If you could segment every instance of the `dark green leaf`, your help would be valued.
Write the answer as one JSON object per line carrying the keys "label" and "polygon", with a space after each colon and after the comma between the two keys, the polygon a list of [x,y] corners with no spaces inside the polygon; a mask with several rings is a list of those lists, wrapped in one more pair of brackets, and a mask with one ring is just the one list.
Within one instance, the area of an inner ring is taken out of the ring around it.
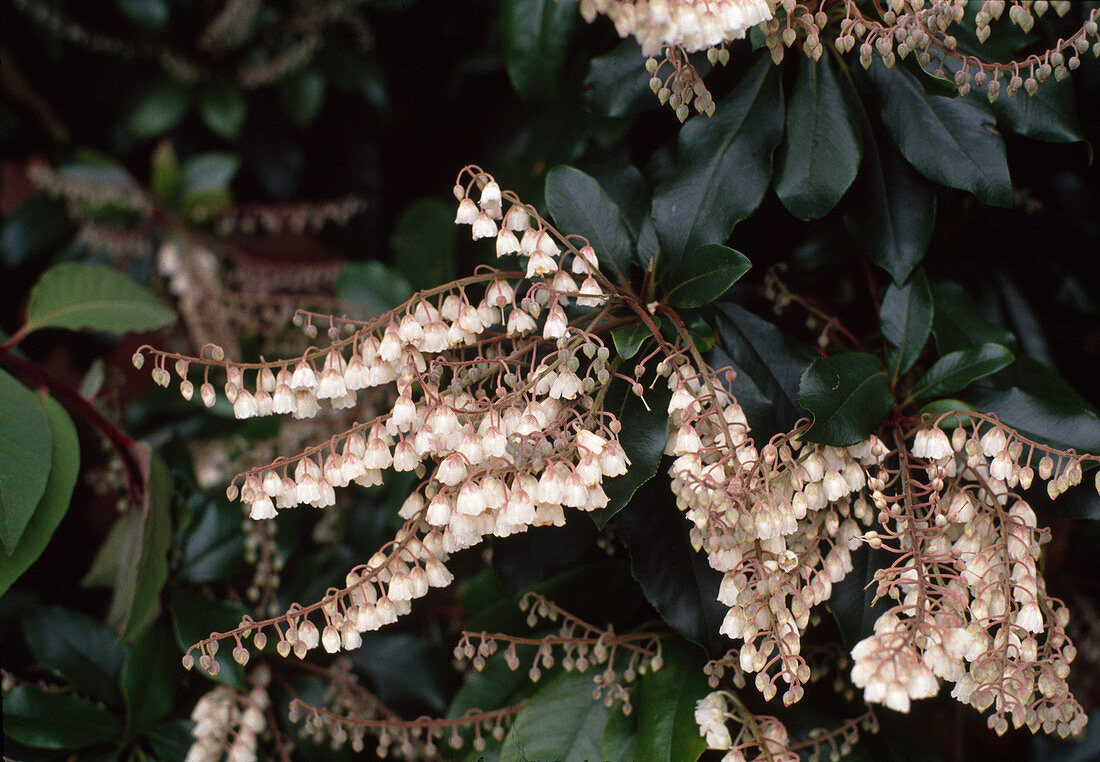
{"label": "dark green leaf", "polygon": [[32,289],[27,310],[27,321],[23,330],[27,332],[49,327],[76,330],[84,328],[122,333],[152,330],[174,324],[177,314],[150,291],[109,267],[86,263],[68,262],[56,265],[44,273]]}
{"label": "dark green leaf", "polygon": [[554,0],[505,0],[500,14],[501,36],[507,72],[515,91],[525,100],[533,103],[559,97],[560,75],[565,63],[570,39],[577,19],[577,8],[575,3],[561,3]]}
{"label": "dark green leaf", "polygon": [[799,403],[813,415],[813,423],[803,436],[807,440],[840,447],[853,445],[863,441],[877,428],[894,402],[888,384],[886,369],[878,358],[862,352],[850,352],[815,360],[802,376],[798,396]]}
{"label": "dark green leaf", "polygon": [[441,712],[447,705],[447,690],[442,677],[447,674],[448,660],[437,643],[409,633],[364,633],[363,646],[350,654],[351,662],[373,680],[379,699],[389,707],[399,703],[409,703],[433,713]]}
{"label": "dark green leaf", "polygon": [[145,738],[157,762],[185,762],[187,754],[195,740],[192,732],[194,724],[191,720],[183,719],[176,719],[162,722],[145,732]]}
{"label": "dark green leaf", "polygon": [[[75,428],[70,417],[59,403],[51,397],[43,397],[43,405],[52,438],[49,476],[43,493],[18,543],[0,566],[0,597],[4,594],[18,578],[42,553],[60,522],[67,512],[79,469],[80,449]],[[0,421],[4,417],[0,411]]]}
{"label": "dark green leaf", "polygon": [[244,541],[241,529],[241,514],[237,507],[224,505],[216,501],[211,501],[199,510],[193,524],[180,540],[180,556],[177,566],[177,572],[182,579],[197,583],[226,579],[244,568]]}
{"label": "dark green leaf", "polygon": [[5,267],[15,268],[38,255],[43,254],[60,245],[72,233],[72,223],[67,213],[63,202],[46,196],[35,196],[17,207],[4,222],[0,234],[0,252]]}
{"label": "dark green leaf", "polygon": [[131,738],[144,732],[168,714],[175,702],[176,686],[178,675],[182,668],[171,642],[171,636],[166,625],[162,622],[151,627],[134,643],[121,667],[121,687],[126,709],[128,733]]}
{"label": "dark green leaf", "polygon": [[955,351],[980,346],[986,343],[1000,344],[1011,347],[1015,347],[1015,340],[1012,334],[1004,328],[990,323],[980,316],[972,299],[960,284],[949,280],[932,284],[933,301],[935,309],[933,327],[937,348],[942,355]]}
{"label": "dark green leaf", "polygon": [[716,324],[723,347],[737,365],[775,406],[776,430],[789,430],[802,414],[797,398],[800,378],[814,356],[808,349],[791,341],[775,326],[735,304],[723,303],[719,307]]}
{"label": "dark green leaf", "polygon": [[771,176],[771,154],[783,134],[783,105],[780,71],[767,56],[762,56],[742,79],[735,90],[718,105],[713,117],[700,116],[692,119],[681,129],[678,141],[679,155],[675,174],[657,187],[653,200],[652,213],[664,259],[659,265],[664,270],[674,267],[686,253],[704,244],[725,242],[736,223],[747,217],[756,209],[767,190]]}
{"label": "dark green leaf", "polygon": [[210,130],[221,137],[231,140],[237,139],[244,122],[247,108],[245,99],[239,87],[228,79],[217,79],[205,85],[200,96],[200,115]]}
{"label": "dark green leaf", "polygon": [[629,278],[632,255],[631,238],[621,211],[594,178],[572,167],[558,166],[547,172],[545,187],[546,203],[559,229],[585,237],[595,250],[603,271],[621,282],[626,282]]}
{"label": "dark green leaf", "polygon": [[[717,370],[729,368],[734,371],[735,377],[732,383],[727,385],[730,391],[744,412],[751,431],[758,437],[765,439],[778,432],[775,405],[760,389],[749,374],[742,368],[720,347],[715,347],[707,358],[707,363]],[[795,384],[801,374],[795,377]]]}
{"label": "dark green leaf", "polygon": [[562,672],[543,684],[516,718],[503,744],[501,758],[507,760],[520,760],[554,759],[563,762],[584,762],[600,758],[602,736],[610,711],[602,702],[593,699],[592,673]]}
{"label": "dark green leaf", "polygon": [[[653,336],[652,331],[646,326],[640,324],[612,330],[612,337],[617,353],[622,359],[627,360],[635,356],[645,341]],[[659,327],[660,319],[654,316],[653,321]]]}
{"label": "dark green leaf", "polygon": [[144,96],[130,116],[129,124],[131,133],[138,139],[146,139],[158,136],[168,131],[181,120],[189,105],[190,99],[190,90],[186,86],[166,77]]}
{"label": "dark green leaf", "polygon": [[634,760],[638,758],[636,752],[638,737],[638,724],[637,711],[625,716],[622,711],[611,711],[601,741],[602,758],[606,760],[618,761]]}
{"label": "dark green leaf", "polygon": [[241,163],[239,157],[233,154],[221,152],[209,152],[193,157],[184,164],[181,171],[180,189],[182,206],[189,207],[208,198],[219,198],[228,193],[230,183],[239,171]]}
{"label": "dark green leaf", "polygon": [[122,732],[122,722],[105,709],[79,696],[51,693],[28,684],[21,684],[5,694],[3,702],[3,732],[8,739],[31,747],[50,749],[79,749],[113,740]]}
{"label": "dark green leaf", "polygon": [[[922,417],[926,415],[934,417],[953,411],[974,411],[972,406],[957,399],[945,398],[930,402],[922,406],[918,412],[918,416]],[[970,425],[970,417],[965,415],[946,417],[940,421],[939,426],[944,429],[952,429],[957,427]]]}
{"label": "dark green leaf", "polygon": [[170,10],[167,0],[116,0],[118,5],[129,18],[146,28],[153,31],[161,29],[168,20]]}
{"label": "dark green leaf", "polygon": [[165,139],[158,146],[152,155],[151,178],[151,186],[154,197],[162,204],[169,204],[174,198],[179,189],[180,179],[180,167],[172,143]]}
{"label": "dark green leaf", "polygon": [[850,195],[851,203],[846,205],[845,220],[854,237],[866,247],[872,260],[890,274],[895,284],[903,284],[925,255],[935,220],[936,196],[931,184],[911,168],[887,139],[876,139],[868,125],[865,130],[863,167]]}
{"label": "dark green leaf", "polygon": [[932,328],[933,316],[932,294],[927,278],[922,270],[918,270],[902,287],[891,283],[886,290],[880,309],[880,322],[883,336],[893,347],[889,355],[888,366],[891,379],[895,380],[911,368],[921,354]]}
{"label": "dark green leaf", "polygon": [[508,667],[502,651],[487,659],[485,666],[480,672],[471,672],[466,682],[456,693],[447,710],[446,716],[450,718],[458,717],[474,709],[489,711],[516,703],[519,697],[538,686],[530,684],[526,668],[512,670]]}
{"label": "dark green leaf", "polygon": [[[168,605],[177,644],[184,651],[213,632],[234,630],[240,623],[243,616],[250,613],[242,604],[210,600],[183,588],[176,588],[170,595]],[[220,648],[215,658],[219,665],[218,675],[212,679],[243,691],[247,688],[243,668],[232,659],[230,648]],[[207,675],[196,667],[198,674]]]}
{"label": "dark green leaf", "polygon": [[837,204],[855,178],[859,169],[862,153],[858,119],[851,103],[837,81],[831,57],[825,56],[816,61],[806,56],[800,56],[799,76],[787,105],[785,139],[777,157],[777,174],[774,180],[776,192],[784,206],[795,216],[803,220],[821,218]]}
{"label": "dark green leaf", "polygon": [[955,351],[941,357],[915,385],[911,393],[912,398],[944,396],[962,390],[978,379],[990,375],[1012,363],[1015,358],[1007,348],[999,344],[987,343],[971,349]]}
{"label": "dark green leaf", "polygon": [[412,296],[414,290],[404,275],[396,270],[378,261],[368,262],[349,262],[335,282],[338,298],[364,304],[380,313],[393,308],[402,303]]}
{"label": "dark green leaf", "polygon": [[586,101],[600,114],[610,117],[622,117],[657,108],[659,104],[649,86],[650,76],[645,68],[645,59],[637,42],[629,37],[607,54],[592,59],[584,83]]}
{"label": "dark green leaf", "polygon": [[41,607],[32,610],[24,619],[24,630],[27,642],[39,662],[55,674],[65,679],[80,691],[114,706],[122,705],[122,696],[119,690],[119,674],[128,649],[118,642],[116,634],[108,627],[86,615],[59,607]]}
{"label": "dark green leaf", "polygon": [[879,91],[883,121],[906,159],[920,172],[935,182],[974,193],[984,204],[1008,207],[1011,202],[1011,185],[1003,140],[996,128],[992,112],[963,99],[928,95],[915,76],[899,67],[888,69],[876,56],[869,71]]}
{"label": "dark green leaf", "polygon": [[607,507],[590,513],[600,529],[631,500],[638,488],[656,474],[668,436],[668,404],[672,394],[665,383],[659,382],[655,388],[646,390],[644,400],[627,390],[625,383],[616,383],[609,392],[605,401],[605,409],[614,413],[619,420],[625,423],[619,437],[620,444],[630,461],[627,473],[605,481],[603,487],[609,499]]}
{"label": "dark green leaf", "polygon": [[720,244],[705,244],[695,249],[676,264],[668,275],[666,300],[671,306],[681,308],[695,308],[710,303],[721,296],[751,268],[751,262],[743,254]]}
{"label": "dark green leaf", "polygon": [[1068,143],[1086,140],[1078,118],[1073,82],[1071,75],[1059,82],[1052,78],[1045,82],[1034,95],[1028,96],[1021,93],[1013,97],[1001,97],[991,106],[997,119],[1014,133],[1049,142]]}
{"label": "dark green leaf", "polygon": [[172,532],[170,511],[171,479],[164,462],[145,442],[137,444],[137,453],[142,465],[145,487],[143,504],[134,507],[119,520],[127,522],[125,540],[118,555],[113,595],[107,619],[109,624],[116,629],[124,640],[129,640],[146,626],[158,613],[160,592],[169,575],[167,554],[171,544]]}
{"label": "dark green leaf", "polygon": [[325,76],[317,70],[305,69],[288,76],[280,84],[280,94],[290,116],[300,126],[306,126],[312,123],[324,103],[326,84]]}
{"label": "dark green leaf", "polygon": [[716,600],[722,575],[710,567],[704,555],[694,551],[688,537],[689,524],[666,496],[667,487],[662,490],[648,490],[616,517],[616,530],[630,553],[632,574],[640,585],[647,599],[669,625],[686,638],[702,645],[711,653],[719,652],[729,642],[718,632],[727,608]]}
{"label": "dark green leaf", "polygon": [[892,561],[890,553],[884,550],[874,550],[864,545],[851,553],[853,569],[839,582],[833,584],[832,593],[827,604],[840,629],[846,649],[851,649],[856,643],[872,634],[875,621],[890,608],[891,603],[887,598],[873,603],[877,590],[877,584],[874,580],[875,572],[890,565]]}
{"label": "dark green leaf", "polygon": [[598,164],[591,167],[589,171],[618,207],[632,241],[637,239],[650,208],[650,192],[646,181],[642,174],[634,165],[624,160]]}
{"label": "dark green leaf", "polygon": [[416,289],[431,288],[453,279],[455,274],[456,232],[453,220],[454,214],[452,205],[435,198],[425,198],[412,203],[401,213],[390,241],[394,256],[394,264]]}
{"label": "dark green leaf", "polygon": [[710,692],[701,655],[672,639],[662,642],[661,652],[664,662],[662,669],[648,672],[642,677],[632,695],[638,722],[637,758],[659,762],[694,762],[707,747],[694,717],[696,702]]}
{"label": "dark green leaf", "polygon": [[0,370],[0,544],[8,555],[15,551],[20,540],[45,492],[51,468],[52,438],[50,423],[35,395],[4,370]]}

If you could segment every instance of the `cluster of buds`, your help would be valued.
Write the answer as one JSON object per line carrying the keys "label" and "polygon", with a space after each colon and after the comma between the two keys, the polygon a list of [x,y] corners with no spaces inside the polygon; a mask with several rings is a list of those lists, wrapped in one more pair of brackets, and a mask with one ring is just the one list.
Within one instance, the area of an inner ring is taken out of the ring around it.
{"label": "cluster of buds", "polygon": [[365,200],[354,195],[344,198],[321,203],[281,204],[260,204],[235,206],[218,213],[214,229],[221,238],[238,232],[245,235],[260,233],[271,236],[286,232],[297,234],[308,232],[317,233],[328,224],[345,225],[355,216],[367,209]]}
{"label": "cluster of buds", "polygon": [[257,752],[258,738],[268,729],[267,713],[271,703],[267,689],[270,679],[270,670],[261,664],[249,677],[253,687],[247,694],[240,694],[230,687],[221,685],[204,694],[195,705],[191,717],[195,724],[192,733],[195,739],[186,756],[186,762],[220,762],[223,758],[233,762],[255,762],[258,758]]}
{"label": "cluster of buds", "polygon": [[[727,752],[722,758],[722,762],[743,762],[747,760],[770,760],[776,762],[795,762],[800,759],[798,754],[790,750],[790,743],[786,727],[775,717],[754,715],[748,712],[735,696],[725,691],[714,691],[697,702],[694,714],[701,735],[705,737],[707,748]],[[727,724],[731,719],[739,725],[739,730],[735,738]]]}
{"label": "cluster of buds", "polygon": [[[502,634],[464,632],[454,651],[455,660],[469,662],[478,671],[483,669],[487,660],[503,645],[505,663],[513,672],[522,666],[519,649],[535,650],[527,675],[535,683],[541,678],[543,669],[550,669],[556,664],[555,649],[559,652],[560,665],[567,671],[587,672],[590,667],[603,666],[603,670],[595,675],[593,699],[602,699],[608,708],[619,702],[624,714],[629,715],[632,710],[628,685],[648,671],[659,671],[663,665],[659,634],[643,632],[618,635],[611,629],[601,629],[578,618],[537,593],[529,593],[520,600],[520,608],[528,612],[527,625],[534,628],[542,620],[561,623],[557,634],[536,638],[528,638]],[[625,665],[615,657],[624,652],[628,655]],[[620,674],[625,684],[619,682]]]}

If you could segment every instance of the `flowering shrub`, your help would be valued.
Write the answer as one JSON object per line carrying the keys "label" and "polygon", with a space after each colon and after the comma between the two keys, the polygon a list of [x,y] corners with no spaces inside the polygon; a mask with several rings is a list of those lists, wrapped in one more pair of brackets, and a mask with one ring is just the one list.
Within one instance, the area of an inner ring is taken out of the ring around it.
{"label": "flowering shrub", "polygon": [[[1074,362],[1096,356],[1092,280],[1074,250],[1096,240],[1086,214],[1062,215],[1062,204],[1095,210],[1075,143],[1089,139],[1074,106],[1097,66],[1081,59],[1096,34],[1096,11],[1059,3],[712,0],[508,0],[478,23],[495,30],[512,95],[489,105],[483,81],[464,81],[454,107],[470,146],[494,154],[497,174],[469,164],[453,179],[453,198],[409,200],[408,171],[369,167],[351,186],[325,177],[310,202],[302,175],[279,176],[267,129],[327,161],[303,128],[338,130],[346,115],[322,109],[326,90],[345,87],[382,145],[431,170],[447,151],[388,128],[437,93],[420,81],[388,112],[372,65],[400,83],[410,62],[388,36],[406,24],[469,24],[468,12],[255,2],[228,2],[181,39],[166,19],[198,21],[188,3],[119,1],[120,21],[85,19],[76,5],[19,1],[20,22],[89,53],[157,61],[167,81],[133,88],[119,161],[88,153],[11,165],[39,194],[9,213],[0,238],[15,276],[34,284],[0,349],[3,430],[0,467],[4,603],[20,614],[19,650],[4,665],[4,727],[14,755],[35,758],[45,750],[189,760],[385,758],[813,760],[850,754],[1049,759],[1078,742],[1091,749],[1097,621],[1087,557],[1100,502],[1100,419]],[[84,586],[110,590],[85,599],[47,573],[78,544],[92,548],[81,561]],[[55,134],[68,129],[65,104],[38,98],[34,76],[20,103]],[[343,261],[377,226],[393,231],[390,253]],[[483,57],[481,38],[455,48],[457,73]],[[120,335],[82,348],[70,332],[89,329]],[[81,350],[100,357],[75,389]],[[330,167],[355,153],[333,144]]]}

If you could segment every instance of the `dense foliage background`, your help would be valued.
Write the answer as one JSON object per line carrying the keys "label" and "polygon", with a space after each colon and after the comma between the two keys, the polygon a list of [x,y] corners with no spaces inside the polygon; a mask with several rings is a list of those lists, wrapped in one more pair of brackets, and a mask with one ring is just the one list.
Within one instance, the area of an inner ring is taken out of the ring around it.
{"label": "dense foliage background", "polygon": [[[972,406],[1053,447],[1100,454],[1100,303],[1100,181],[1092,160],[1100,135],[1100,66],[1089,52],[1070,76],[992,104],[977,90],[964,97],[910,60],[888,69],[877,56],[866,69],[828,44],[817,62],[792,48],[777,66],[758,32],[730,47],[731,61],[706,75],[717,111],[681,122],[654,97],[637,43],[619,39],[606,18],[586,25],[570,0],[303,2],[105,1],[1,3],[0,246],[7,297],[0,306],[0,338],[27,337],[0,350],[0,473],[6,502],[15,480],[40,480],[21,527],[5,526],[0,614],[6,756],[15,759],[183,759],[191,742],[191,711],[212,680],[179,667],[184,648],[212,631],[317,599],[391,535],[411,480],[347,491],[337,511],[284,514],[270,530],[242,529],[243,512],[223,494],[230,476],[318,436],[267,419],[238,423],[226,404],[207,410],[151,383],[129,361],[141,342],[191,353],[215,340],[237,359],[301,353],[301,333],[286,320],[296,306],[369,317],[495,258],[455,229],[451,189],[460,167],[475,162],[566,230],[599,238],[645,296],[680,305],[711,365],[738,370],[733,387],[759,442],[810,415],[798,394],[813,358],[860,351],[874,364],[852,369],[848,384],[884,373],[882,387],[854,401],[874,419],[818,434],[826,442],[865,436],[883,421]],[[707,690],[701,664],[724,653],[717,575],[692,551],[660,465],[662,441],[643,452],[644,485],[610,523],[581,517],[467,551],[452,564],[459,583],[424,600],[399,624],[370,635],[350,657],[353,674],[401,717],[457,716],[473,705],[489,711],[528,697],[545,711],[520,716],[515,726],[533,759],[587,732],[609,758],[689,759],[703,751],[690,711]],[[1100,600],[1093,551],[1100,539],[1100,504],[1089,470],[1082,485],[1052,504],[1037,485],[1032,503],[1053,534],[1043,567],[1049,591],[1069,603],[1078,654],[1070,684],[1093,720],[1076,746],[1015,730],[996,737],[979,714],[941,694],[903,714],[880,710],[882,730],[855,751],[866,759],[1100,759]],[[664,632],[666,671],[643,680],[629,719],[591,701],[591,680],[558,670],[535,684],[495,662],[468,680],[449,663],[459,630],[529,633],[515,601],[531,589],[598,626]],[[860,714],[862,701],[830,662],[869,632],[862,581],[847,579],[812,632],[826,676],[791,710],[767,705],[797,735]],[[1028,36],[1003,19],[983,48],[961,24],[958,43],[1001,61],[1043,49],[1082,26],[1093,4],[1080,3],[1063,19],[1048,13]],[[284,708],[294,693],[320,701],[325,677],[270,655],[277,698],[270,719],[303,760],[352,757],[299,737]],[[673,296],[705,244],[725,244],[747,256],[753,268],[710,305]],[[124,296],[137,312],[51,318],[47,271],[73,288]],[[643,440],[667,429],[667,417],[648,415],[623,393],[624,431]],[[965,364],[950,384],[921,378],[941,358],[961,351]],[[208,253],[174,271],[163,262],[164,243]],[[243,690],[245,672],[226,658],[219,681]],[[876,561],[865,552],[858,561],[869,581]],[[677,722],[655,731],[648,720],[669,715]],[[62,262],[104,266],[66,273]]]}

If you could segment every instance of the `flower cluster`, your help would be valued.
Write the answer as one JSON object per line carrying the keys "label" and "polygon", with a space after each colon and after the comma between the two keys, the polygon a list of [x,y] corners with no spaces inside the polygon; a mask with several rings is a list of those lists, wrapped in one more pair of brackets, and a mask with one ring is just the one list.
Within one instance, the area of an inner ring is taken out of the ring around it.
{"label": "flower cluster", "polygon": [[195,724],[192,733],[195,739],[186,756],[186,762],[218,762],[224,758],[232,762],[255,762],[257,758],[257,739],[268,727],[266,714],[271,702],[267,691],[270,675],[268,668],[262,665],[249,676],[254,687],[246,694],[239,694],[233,688],[223,685],[214,688],[199,699],[190,715]]}
{"label": "flower cluster", "polygon": [[645,56],[655,56],[668,47],[683,48],[687,53],[718,47],[729,41],[743,38],[750,27],[772,17],[776,0],[581,0],[580,9],[585,20],[590,23],[600,14],[605,15],[613,22],[620,37],[635,36]]}

